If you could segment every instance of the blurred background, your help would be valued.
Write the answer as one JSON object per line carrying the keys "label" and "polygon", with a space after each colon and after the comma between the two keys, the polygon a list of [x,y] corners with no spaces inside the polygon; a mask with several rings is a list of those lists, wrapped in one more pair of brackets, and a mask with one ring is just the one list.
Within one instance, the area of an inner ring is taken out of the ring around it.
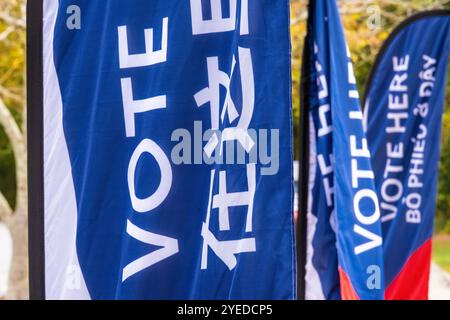
{"label": "blurred background", "polygon": [[[24,299],[28,298],[27,205],[26,140],[26,56],[26,0],[0,0],[0,299]],[[409,16],[420,11],[435,9],[450,9],[450,0],[412,0],[408,1],[392,0],[339,0],[339,5],[354,65],[360,93],[363,96],[367,79],[376,56],[382,44],[393,28]],[[447,93],[442,135],[442,147],[439,177],[439,187],[433,248],[433,263],[430,287],[430,297],[436,299],[450,299],[450,115],[450,85],[447,85]],[[298,123],[300,108],[300,86],[303,40],[306,30],[307,0],[291,0],[291,17],[293,97],[293,106],[295,121],[295,137],[298,137]]]}

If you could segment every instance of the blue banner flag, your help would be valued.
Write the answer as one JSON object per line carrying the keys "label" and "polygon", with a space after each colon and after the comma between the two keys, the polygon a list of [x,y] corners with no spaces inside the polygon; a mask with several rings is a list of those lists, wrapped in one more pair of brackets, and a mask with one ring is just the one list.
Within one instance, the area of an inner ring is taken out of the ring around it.
{"label": "blue banner flag", "polygon": [[146,1],[44,0],[43,21],[44,72],[43,139],[44,150],[45,284],[46,298],[55,299],[294,299],[296,295],[292,165],[293,161],[292,137],[289,8],[289,1],[234,0]]}
{"label": "blue banner flag", "polygon": [[365,100],[365,115],[367,123],[367,135],[372,156],[383,226],[386,295],[386,299],[427,299],[431,252],[431,242],[436,201],[438,170],[442,116],[450,49],[450,11],[433,11],[419,14],[408,19],[393,32],[384,45],[373,69],[367,90],[367,96]]}
{"label": "blue banner flag", "polygon": [[380,214],[368,146],[363,127],[363,119],[352,65],[337,7],[336,1],[311,1],[305,56],[308,67],[304,76],[305,109],[309,112],[310,141],[309,150],[310,159],[309,176],[309,188],[307,220],[308,236],[306,275],[306,299],[383,299],[383,264]]}

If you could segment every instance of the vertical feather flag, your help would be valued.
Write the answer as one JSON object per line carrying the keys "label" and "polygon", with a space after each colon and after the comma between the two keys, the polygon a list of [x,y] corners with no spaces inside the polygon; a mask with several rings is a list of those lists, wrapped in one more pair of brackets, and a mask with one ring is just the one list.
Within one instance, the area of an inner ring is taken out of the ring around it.
{"label": "vertical feather flag", "polygon": [[340,19],[336,1],[310,1],[307,39],[305,44],[307,52],[305,58],[309,67],[304,75],[303,88],[306,97],[303,111],[309,114],[310,139],[309,150],[310,159],[308,208],[307,212],[308,228],[308,237],[306,273],[306,299],[384,299],[382,245],[380,211],[374,183],[374,176],[371,166],[371,156],[363,127],[363,117],[351,61]]}

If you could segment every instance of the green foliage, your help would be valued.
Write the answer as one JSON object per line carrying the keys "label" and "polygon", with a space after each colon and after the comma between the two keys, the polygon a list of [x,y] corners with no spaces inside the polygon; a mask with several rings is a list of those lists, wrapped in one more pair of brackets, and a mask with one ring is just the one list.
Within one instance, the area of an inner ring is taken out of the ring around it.
{"label": "green foliage", "polygon": [[437,203],[436,222],[435,226],[437,232],[441,232],[450,233],[450,109],[444,115],[443,119],[442,142],[441,157],[439,167],[439,182]]}
{"label": "green foliage", "polygon": [[448,272],[450,272],[450,237],[447,235],[439,235],[434,238],[433,243],[433,250],[432,254],[433,256],[433,260],[441,267]]}

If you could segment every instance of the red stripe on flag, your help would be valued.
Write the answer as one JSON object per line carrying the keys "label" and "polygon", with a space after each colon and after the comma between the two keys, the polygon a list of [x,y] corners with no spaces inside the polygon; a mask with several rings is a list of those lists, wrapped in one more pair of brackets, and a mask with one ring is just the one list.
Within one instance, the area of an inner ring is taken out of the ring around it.
{"label": "red stripe on flag", "polygon": [[341,296],[342,300],[360,300],[360,299],[354,289],[348,276],[345,272],[340,266],[339,269],[340,282],[341,292]]}
{"label": "red stripe on flag", "polygon": [[432,240],[429,239],[418,249],[410,256],[403,268],[386,290],[386,300],[428,300],[428,293],[432,246]]}

